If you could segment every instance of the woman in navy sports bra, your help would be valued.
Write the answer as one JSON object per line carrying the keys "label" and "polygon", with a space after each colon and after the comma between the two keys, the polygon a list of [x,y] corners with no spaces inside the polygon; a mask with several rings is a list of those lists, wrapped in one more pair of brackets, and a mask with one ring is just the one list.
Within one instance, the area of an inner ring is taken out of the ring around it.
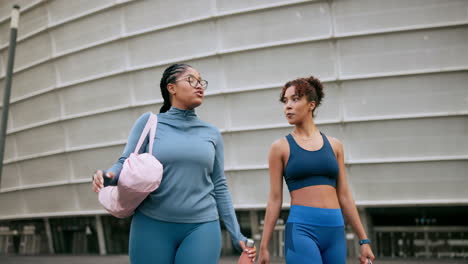
{"label": "woman in navy sports bra", "polygon": [[343,147],[341,142],[335,138],[328,137],[319,131],[314,122],[314,111],[319,105],[324,95],[322,83],[314,77],[301,78],[287,82],[281,92],[280,100],[284,105],[284,113],[289,123],[295,126],[289,135],[274,142],[271,147],[269,157],[270,183],[270,194],[264,223],[264,229],[260,249],[259,264],[266,264],[270,262],[267,247],[282,206],[283,175],[287,184],[291,198],[290,212],[286,225],[284,247],[286,263],[291,264],[321,263],[332,264],[346,264],[346,245],[343,214],[353,228],[360,240],[360,264],[367,264],[375,258],[370,247],[370,243],[359,217],[346,177]]}

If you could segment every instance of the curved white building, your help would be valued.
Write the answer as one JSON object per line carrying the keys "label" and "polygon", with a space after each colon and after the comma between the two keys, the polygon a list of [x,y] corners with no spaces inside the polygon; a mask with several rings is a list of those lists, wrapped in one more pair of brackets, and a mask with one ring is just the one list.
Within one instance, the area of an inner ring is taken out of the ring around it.
{"label": "curved white building", "polygon": [[[374,251],[380,256],[399,257],[468,257],[468,224],[460,220],[468,217],[468,28],[468,0],[423,0],[391,1],[339,0],[329,1],[273,0],[234,1],[222,0],[174,1],[152,0],[10,0],[0,2],[0,88],[3,92],[8,48],[10,11],[13,4],[20,3],[21,13],[3,171],[0,188],[0,253],[36,254],[41,253],[125,253],[129,220],[116,220],[105,214],[91,189],[91,173],[98,168],[107,168],[120,157],[131,126],[137,117],[147,111],[158,112],[162,100],[159,90],[159,81],[163,70],[172,63],[185,62],[195,66],[209,82],[205,103],[196,111],[200,117],[220,128],[225,141],[226,175],[244,233],[258,239],[269,190],[267,159],[270,144],[291,130],[282,114],[282,106],[278,101],[280,87],[288,80],[313,74],[325,82],[325,101],[318,111],[316,120],[321,130],[344,143],[349,182],[362,217],[375,243]],[[274,246],[280,256],[281,228],[280,224]],[[285,221],[290,196],[284,187]],[[349,255],[354,254],[353,236],[349,234]]]}

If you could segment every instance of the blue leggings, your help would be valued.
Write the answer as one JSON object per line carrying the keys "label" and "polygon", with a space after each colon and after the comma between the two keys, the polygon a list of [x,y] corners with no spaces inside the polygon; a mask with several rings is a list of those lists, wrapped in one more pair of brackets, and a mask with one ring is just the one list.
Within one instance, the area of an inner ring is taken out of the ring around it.
{"label": "blue leggings", "polygon": [[217,264],[219,260],[221,249],[221,234],[219,220],[203,223],[178,223],[166,222],[153,219],[137,211],[132,219],[130,233],[129,252],[131,264],[192,264],[196,263]]}
{"label": "blue leggings", "polygon": [[346,264],[346,246],[343,217],[340,209],[329,209],[292,205],[286,226],[285,243],[285,253],[286,263],[291,264]]}

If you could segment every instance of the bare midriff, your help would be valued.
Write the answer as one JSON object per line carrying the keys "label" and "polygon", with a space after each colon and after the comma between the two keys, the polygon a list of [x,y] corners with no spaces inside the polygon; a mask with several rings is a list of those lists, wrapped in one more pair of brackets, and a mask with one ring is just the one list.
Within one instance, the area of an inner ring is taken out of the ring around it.
{"label": "bare midriff", "polygon": [[314,186],[309,186],[299,189],[295,190],[290,193],[291,199],[291,205],[299,205],[312,207],[336,209],[340,208],[336,190],[333,186],[325,185],[318,185]]}

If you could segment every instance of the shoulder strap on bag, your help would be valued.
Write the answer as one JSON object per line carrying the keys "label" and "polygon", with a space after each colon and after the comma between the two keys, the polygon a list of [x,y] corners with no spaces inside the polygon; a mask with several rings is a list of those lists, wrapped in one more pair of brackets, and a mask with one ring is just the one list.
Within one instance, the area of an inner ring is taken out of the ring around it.
{"label": "shoulder strap on bag", "polygon": [[149,153],[152,154],[154,140],[157,124],[157,117],[155,114],[151,113],[146,125],[143,130],[136,147],[133,153],[137,154],[141,147],[143,143],[143,142],[148,134],[149,132]]}
{"label": "shoulder strap on bag", "polygon": [[157,125],[157,119],[158,121],[157,115],[153,114],[152,113],[153,119],[150,131],[149,146],[149,153],[152,154],[153,154],[153,148],[155,136]]}

